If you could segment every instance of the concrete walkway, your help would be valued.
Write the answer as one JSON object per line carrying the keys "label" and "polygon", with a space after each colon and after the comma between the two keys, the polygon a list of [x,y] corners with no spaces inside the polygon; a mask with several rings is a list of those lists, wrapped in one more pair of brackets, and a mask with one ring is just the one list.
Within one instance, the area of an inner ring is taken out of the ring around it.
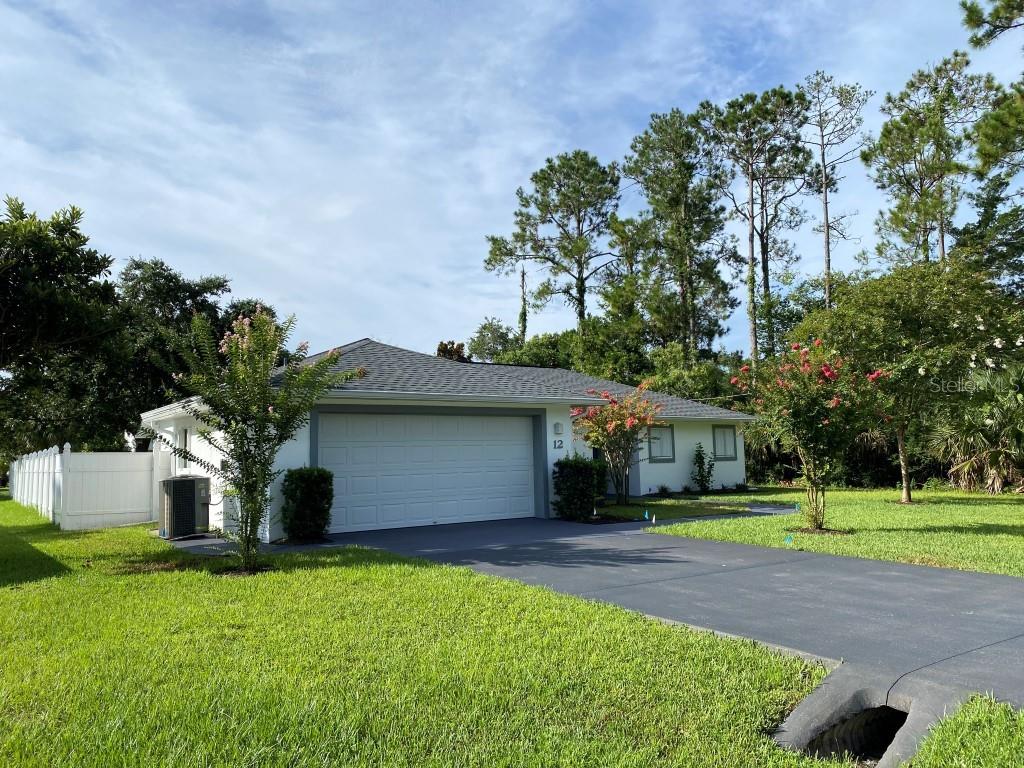
{"label": "concrete walkway", "polygon": [[[642,524],[590,525],[535,519],[358,533],[335,537],[331,544],[357,544],[457,565],[578,596],[610,603],[667,620],[747,638],[843,664],[816,695],[822,700],[796,712],[782,741],[797,743],[817,724],[805,721],[823,708],[841,712],[850,692],[859,690],[867,701],[913,710],[909,721],[919,732],[974,692],[986,692],[1024,708],[1024,579],[644,533]],[[896,757],[911,755],[920,735],[908,730]]]}

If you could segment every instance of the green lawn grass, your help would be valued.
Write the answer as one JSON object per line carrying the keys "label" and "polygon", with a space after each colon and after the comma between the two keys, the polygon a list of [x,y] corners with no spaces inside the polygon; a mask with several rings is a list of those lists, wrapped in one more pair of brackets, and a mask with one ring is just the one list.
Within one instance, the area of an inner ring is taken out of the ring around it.
{"label": "green lawn grass", "polygon": [[648,497],[636,500],[628,505],[607,505],[598,511],[608,517],[616,517],[626,520],[643,520],[645,511],[661,520],[671,520],[713,515],[734,514],[748,511],[748,505],[742,501],[733,501],[726,497],[714,500],[689,497],[672,496],[664,498],[658,497]]}
{"label": "green lawn grass", "polygon": [[272,557],[275,570],[247,577],[216,574],[227,562],[189,560],[139,527],[84,533],[60,533],[31,511],[5,500],[0,503],[0,723],[0,765],[7,766],[643,766],[811,766],[819,763],[777,748],[767,734],[822,677],[823,669],[750,643],[665,625],[630,612],[455,568],[353,547]]}
{"label": "green lawn grass", "polygon": [[[657,533],[828,553],[1020,576],[1024,576],[1024,497],[1013,494],[994,496],[940,490],[916,491],[913,505],[900,505],[898,490],[834,490],[827,493],[827,527],[843,530],[850,535],[805,534],[793,531],[805,525],[798,514],[695,521],[657,528]],[[749,502],[793,505],[804,500],[800,489],[767,489],[746,494],[729,494],[728,503]],[[703,497],[709,503],[720,503],[722,497]]]}
{"label": "green lawn grass", "polygon": [[975,697],[930,733],[911,762],[912,768],[1007,768],[1024,765],[1024,712],[1017,711],[1005,704],[1000,704],[987,697]]}

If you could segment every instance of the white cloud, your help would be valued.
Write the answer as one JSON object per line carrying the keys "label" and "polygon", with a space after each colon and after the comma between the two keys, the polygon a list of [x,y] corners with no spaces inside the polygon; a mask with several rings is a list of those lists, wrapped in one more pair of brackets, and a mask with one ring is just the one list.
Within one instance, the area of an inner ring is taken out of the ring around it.
{"label": "white cloud", "polygon": [[[898,87],[913,69],[965,42],[955,8],[936,14],[928,1],[854,8],[813,0],[751,10],[750,3],[728,0],[714,6],[653,3],[620,8],[561,2],[507,5],[277,3],[259,7],[228,4],[88,6],[65,2],[44,6],[0,3],[0,63],[5,73],[5,111],[0,114],[0,167],[4,168],[4,190],[44,213],[73,201],[86,212],[86,227],[97,247],[122,260],[137,255],[162,258],[188,274],[223,273],[232,278],[236,294],[258,296],[299,317],[299,335],[320,348],[368,335],[429,352],[440,337],[465,338],[485,314],[514,319],[519,307],[516,281],[484,274],[485,235],[508,231],[516,190],[547,157],[579,146],[616,160],[651,113],[796,80],[821,67],[881,91]],[[861,209],[859,228],[868,234],[879,198],[858,168],[836,200],[841,207]],[[554,307],[530,321],[533,331],[571,326],[568,311]],[[984,54],[1006,71],[1019,60],[1002,50]],[[743,344],[743,314],[736,315],[729,344]]]}

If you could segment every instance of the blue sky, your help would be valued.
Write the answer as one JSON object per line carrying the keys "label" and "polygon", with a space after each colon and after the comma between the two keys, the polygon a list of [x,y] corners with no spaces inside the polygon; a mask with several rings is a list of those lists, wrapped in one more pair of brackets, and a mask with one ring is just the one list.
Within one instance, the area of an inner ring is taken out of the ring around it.
{"label": "blue sky", "polygon": [[[0,193],[16,195],[42,214],[72,202],[84,209],[93,244],[122,263],[132,256],[159,257],[189,275],[220,273],[231,277],[236,296],[258,296],[299,319],[298,336],[319,349],[367,336],[431,353],[440,338],[465,339],[486,314],[513,321],[518,311],[517,284],[483,271],[487,234],[505,234],[511,226],[515,190],[550,155],[580,147],[607,161],[619,159],[652,113],[798,81],[818,68],[878,91],[867,112],[867,128],[877,127],[881,93],[899,89],[913,70],[967,45],[955,0],[841,3],[825,0],[783,2],[581,3],[146,3],[0,2],[0,61],[6,104],[0,115]],[[860,211],[854,229],[863,241],[839,246],[838,267],[850,267],[854,253],[872,244],[872,220],[882,202],[860,166],[855,166],[833,202],[839,209]],[[1024,69],[1018,39],[972,54],[977,69],[993,71],[1005,83]],[[554,304],[531,320],[531,331],[559,330],[574,324],[570,312]],[[807,271],[817,271],[820,247],[810,230],[797,239]],[[745,322],[739,311],[724,344],[742,348]]]}

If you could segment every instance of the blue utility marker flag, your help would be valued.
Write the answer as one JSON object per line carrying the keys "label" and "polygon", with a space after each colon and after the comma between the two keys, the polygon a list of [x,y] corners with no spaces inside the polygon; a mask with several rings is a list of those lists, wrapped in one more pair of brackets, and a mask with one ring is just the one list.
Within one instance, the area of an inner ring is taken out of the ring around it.
{"label": "blue utility marker flag", "polygon": [[649,515],[649,511],[650,510],[646,509],[644,511],[644,520],[648,520],[650,519]]}

